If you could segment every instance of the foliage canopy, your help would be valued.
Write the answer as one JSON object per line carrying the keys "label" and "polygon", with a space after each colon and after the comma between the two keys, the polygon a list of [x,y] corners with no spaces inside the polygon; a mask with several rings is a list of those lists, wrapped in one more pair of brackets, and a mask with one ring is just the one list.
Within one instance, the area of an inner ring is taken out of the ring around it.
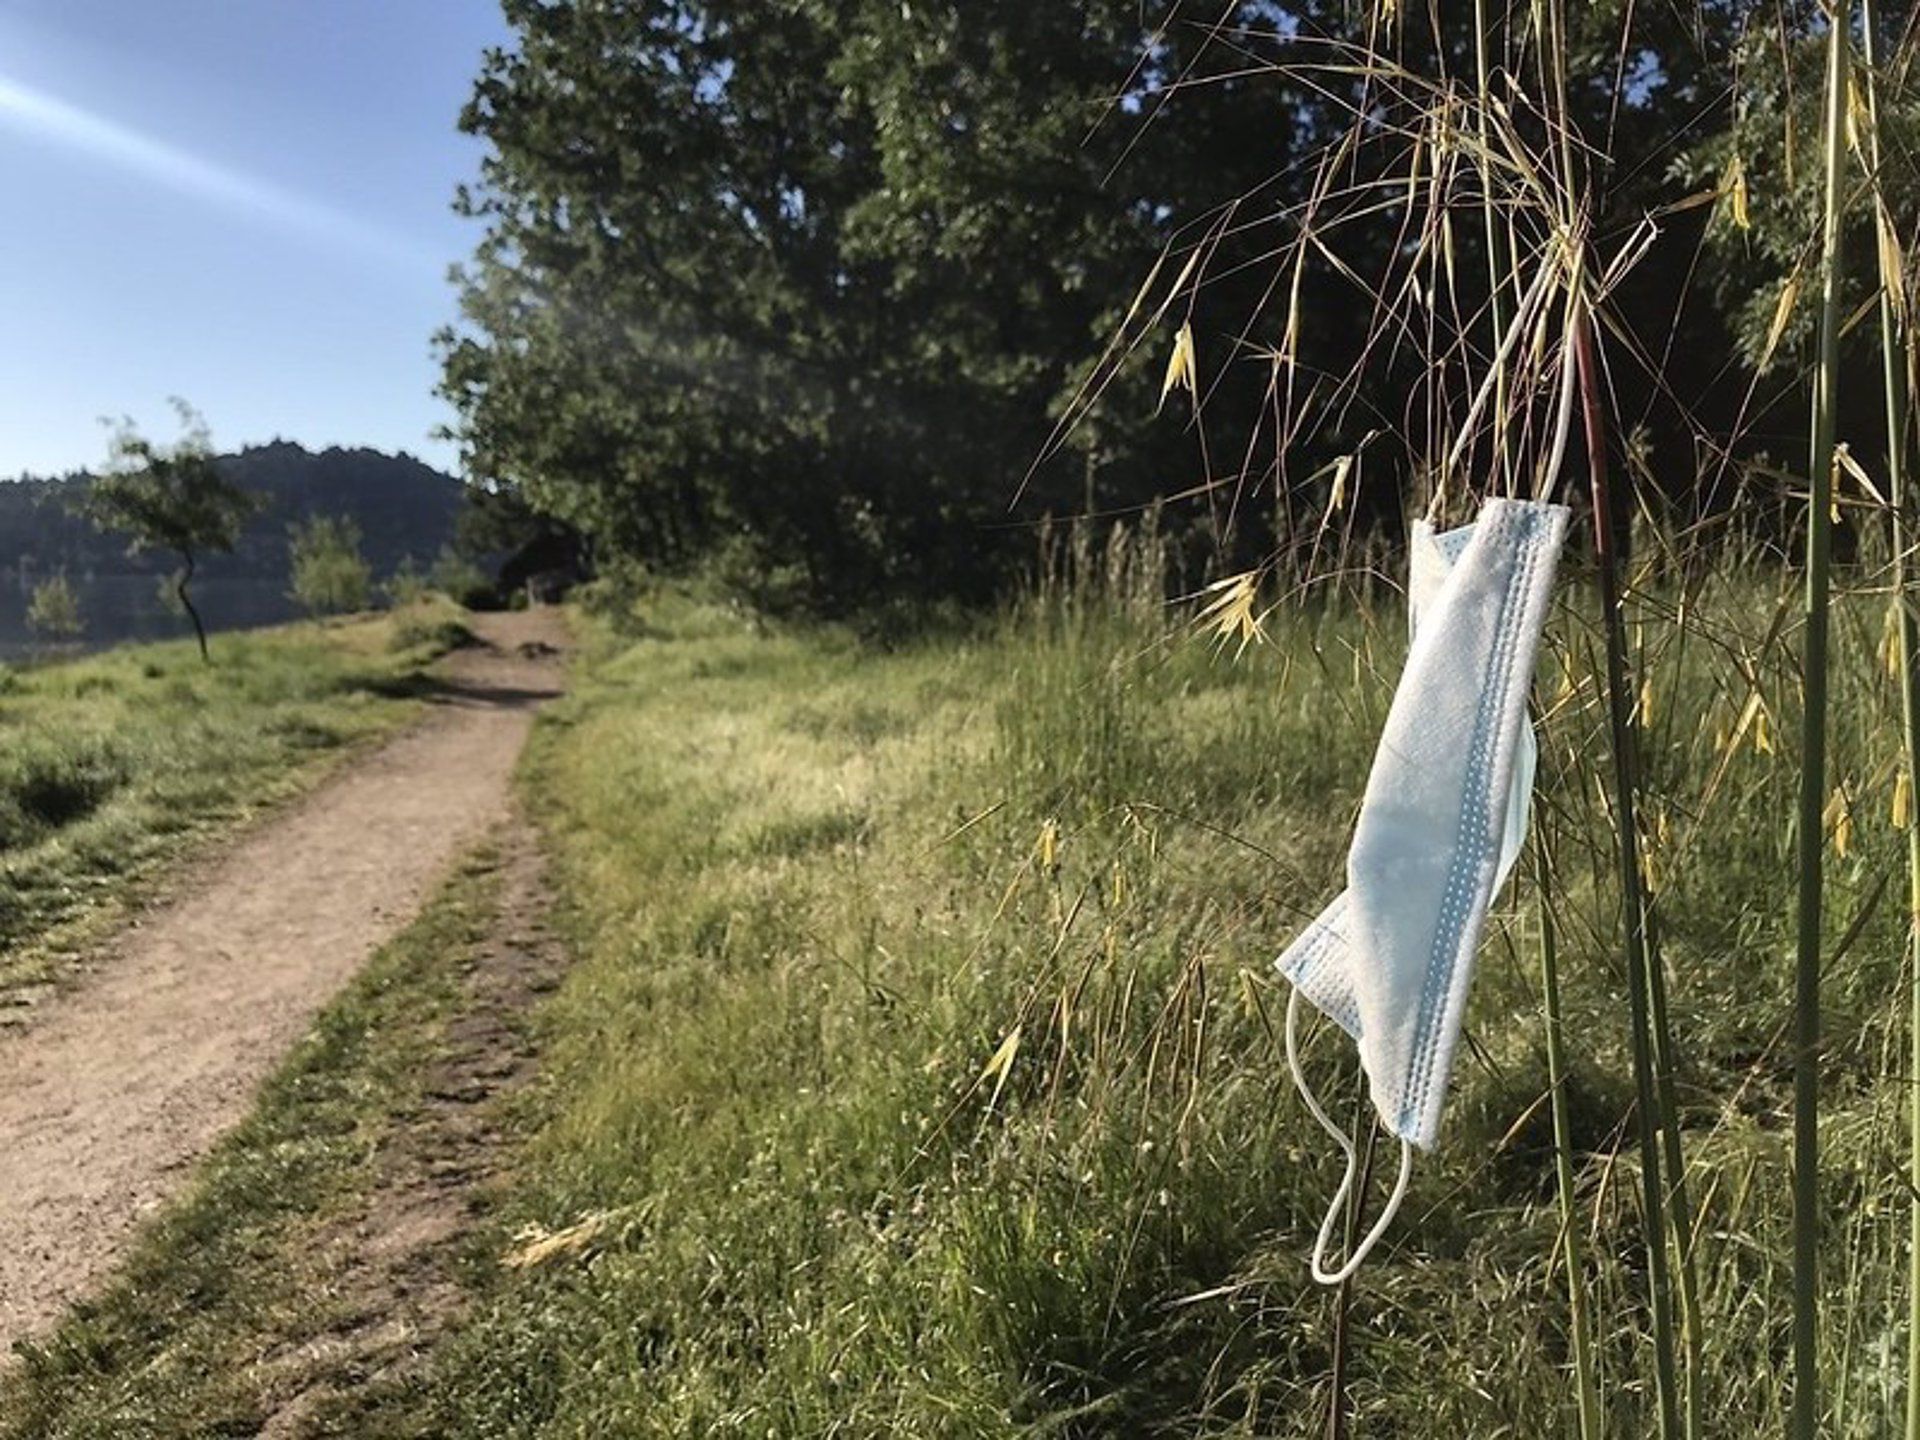
{"label": "foliage canopy", "polygon": [[[1424,476],[1410,436],[1463,399],[1438,378],[1431,352],[1449,344],[1481,366],[1494,347],[1485,238],[1473,196],[1444,236],[1450,331],[1419,336],[1402,285],[1418,281],[1430,315],[1441,278],[1400,273],[1422,222],[1412,195],[1442,161],[1464,170],[1459,131],[1497,107],[1523,147],[1551,145],[1533,54],[1516,19],[1494,47],[1492,91],[1476,99],[1474,33],[1463,6],[1383,26],[1374,6],[1234,0],[1200,20],[1175,3],[901,5],[889,0],[506,0],[514,43],[489,53],[461,123],[488,146],[478,181],[456,203],[485,233],[460,279],[462,322],[440,335],[443,382],[473,479],[581,530],[602,560],[716,564],[761,594],[845,606],[904,591],[987,596],[1031,556],[1036,522],[1070,514],[1122,519],[1165,497],[1191,501],[1167,525],[1187,561],[1263,557],[1307,537],[1331,505],[1395,520]],[[1679,8],[1601,0],[1568,9],[1568,73],[1596,252],[1617,255],[1648,225],[1652,236],[1610,302],[1625,343],[1612,383],[1637,483],[1698,519],[1760,483],[1778,500],[1779,454],[1804,431],[1805,315],[1797,308],[1773,354],[1759,342],[1812,231],[1806,113],[1819,7],[1715,0]],[[1886,194],[1911,206],[1916,109],[1896,101]],[[1179,333],[1191,337],[1184,388],[1156,412],[1157,380]],[[1334,476],[1332,461],[1365,450],[1368,464]]]}

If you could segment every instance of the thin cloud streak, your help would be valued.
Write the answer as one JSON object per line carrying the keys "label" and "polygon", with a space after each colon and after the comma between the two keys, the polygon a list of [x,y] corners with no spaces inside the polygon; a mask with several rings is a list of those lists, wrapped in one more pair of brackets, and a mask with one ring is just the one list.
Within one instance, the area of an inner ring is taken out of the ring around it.
{"label": "thin cloud streak", "polygon": [[34,133],[69,149],[79,151],[182,194],[199,197],[333,249],[346,249],[387,263],[439,271],[447,261],[428,246],[274,184],[234,171],[109,119],[0,75],[0,125]]}

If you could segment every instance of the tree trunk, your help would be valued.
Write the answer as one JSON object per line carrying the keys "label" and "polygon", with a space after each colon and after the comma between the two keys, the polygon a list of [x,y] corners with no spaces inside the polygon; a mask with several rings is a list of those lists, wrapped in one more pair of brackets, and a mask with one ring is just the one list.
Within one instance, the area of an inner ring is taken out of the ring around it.
{"label": "tree trunk", "polygon": [[176,596],[193,625],[203,663],[210,663],[210,656],[206,632],[201,617],[190,599],[188,586],[195,572],[195,557],[191,551],[182,551],[183,569],[176,577],[174,587]]}

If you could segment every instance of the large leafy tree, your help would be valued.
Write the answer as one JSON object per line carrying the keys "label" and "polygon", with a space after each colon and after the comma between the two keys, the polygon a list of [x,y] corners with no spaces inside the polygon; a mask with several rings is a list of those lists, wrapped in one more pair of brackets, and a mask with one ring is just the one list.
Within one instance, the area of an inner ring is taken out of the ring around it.
{"label": "large leafy tree", "polygon": [[[1436,411],[1458,406],[1458,384],[1434,371],[1434,335],[1379,336],[1388,295],[1405,296],[1416,172],[1442,95],[1472,99],[1475,45],[1468,12],[1399,10],[1385,66],[1354,66],[1348,45],[1388,12],[1335,0],[1232,0],[1200,14],[1174,0],[1039,4],[1016,0],[505,0],[515,44],[489,55],[462,123],[489,146],[479,181],[458,202],[486,231],[461,283],[463,322],[442,336],[444,378],[474,479],[580,530],[598,553],[669,563],[710,557],[840,604],[899,587],[985,594],[1029,553],[1026,523],[1048,513],[1124,514],[1170,492],[1202,495],[1182,520],[1200,555],[1245,557],[1318,529],[1329,504],[1397,518]],[[1747,373],[1727,362],[1754,319],[1739,280],[1771,267],[1765,246],[1726,258],[1724,206],[1673,205],[1724,176],[1732,134],[1784,109],[1760,86],[1751,0],[1656,7],[1598,0],[1570,11],[1570,103],[1597,246],[1614,255],[1654,216],[1658,233],[1611,304],[1624,333],[1611,378],[1642,481],[1689,507],[1750,417]],[[1455,356],[1482,365],[1493,348],[1479,225],[1467,213],[1445,235],[1445,283],[1463,326]],[[1519,20],[1494,37],[1495,99],[1527,145],[1549,147],[1541,77]],[[1198,350],[1191,390],[1156,415],[1158,375],[1184,321]],[[1170,250],[1158,297],[1175,270],[1191,281],[1155,329],[1131,306],[1141,281]],[[1349,486],[1326,461],[1373,446]],[[1704,278],[1702,244],[1723,251]]]}
{"label": "large leafy tree", "polygon": [[[508,0],[517,44],[490,55],[462,123],[491,146],[479,183],[458,201],[487,231],[462,280],[463,324],[442,337],[445,391],[458,407],[470,471],[592,535],[599,549],[666,561],[722,553],[762,575],[791,574],[815,597],[849,603],[898,585],[984,593],[1028,547],[1017,520],[1052,510],[1139,504],[1187,461],[1177,425],[1147,426],[1153,401],[1144,363],[1130,369],[1078,446],[1026,486],[1026,508],[1008,517],[1028,468],[1139,281],[1179,224],[1255,188],[1287,163],[1302,114],[1271,76],[1245,75],[1250,37],[1235,46],[1127,0],[1078,7],[981,0],[963,7],[874,0]],[[1174,79],[1190,85],[1188,124],[1148,124]],[[1211,302],[1226,316],[1235,287],[1224,284]]]}

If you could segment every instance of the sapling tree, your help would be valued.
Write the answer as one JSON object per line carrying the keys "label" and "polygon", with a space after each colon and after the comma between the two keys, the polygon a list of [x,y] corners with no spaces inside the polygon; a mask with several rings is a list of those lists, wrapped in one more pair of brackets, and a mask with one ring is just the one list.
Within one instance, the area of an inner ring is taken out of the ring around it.
{"label": "sapling tree", "polygon": [[26,613],[26,623],[36,634],[55,642],[75,639],[84,632],[84,620],[77,594],[65,573],[55,574],[33,588]]}
{"label": "sapling tree", "polygon": [[289,539],[291,595],[310,615],[335,614],[366,608],[373,590],[370,567],[362,552],[360,530],[352,518],[317,515],[291,528]]}
{"label": "sapling tree", "polygon": [[257,507],[255,498],[223,475],[216,464],[204,419],[184,400],[172,400],[182,426],[181,438],[169,446],[148,441],[126,418],[113,427],[106,470],[92,481],[81,506],[98,529],[128,535],[130,554],[152,549],[172,552],[181,563],[169,582],[172,594],[192,623],[203,661],[210,659],[205,626],[189,590],[202,554],[232,552],[244,524]]}
{"label": "sapling tree", "polygon": [[394,606],[403,608],[416,604],[424,598],[431,587],[412,555],[404,556],[381,588],[387,601]]}

